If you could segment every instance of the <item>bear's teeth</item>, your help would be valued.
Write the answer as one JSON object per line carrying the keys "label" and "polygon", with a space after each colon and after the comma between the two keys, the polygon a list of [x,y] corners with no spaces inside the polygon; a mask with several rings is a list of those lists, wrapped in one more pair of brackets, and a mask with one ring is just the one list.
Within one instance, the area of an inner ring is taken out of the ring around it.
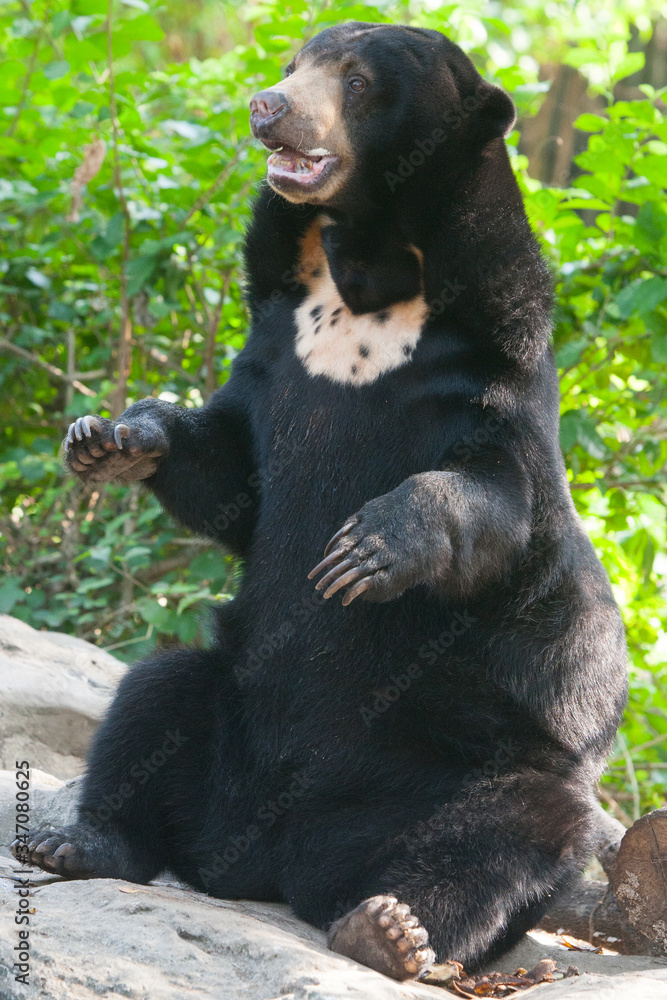
{"label": "bear's teeth", "polygon": [[299,157],[296,161],[295,167],[297,172],[308,172],[311,168],[310,160],[304,157]]}

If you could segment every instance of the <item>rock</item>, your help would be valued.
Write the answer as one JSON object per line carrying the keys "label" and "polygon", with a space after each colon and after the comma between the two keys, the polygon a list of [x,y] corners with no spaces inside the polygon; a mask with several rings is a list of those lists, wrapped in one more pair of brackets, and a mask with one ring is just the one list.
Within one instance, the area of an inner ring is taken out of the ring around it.
{"label": "rock", "polygon": [[107,706],[126,667],[112,656],[89,643],[64,634],[38,631],[10,616],[0,614],[0,768],[13,770],[17,761],[28,760],[32,765],[65,780],[81,773],[90,738]]}
{"label": "rock", "polygon": [[[181,1000],[185,995],[210,1000],[426,1000],[443,1000],[452,993],[424,984],[397,983],[326,950],[325,934],[296,919],[286,906],[243,901],[232,902],[214,899],[163,879],[147,887],[116,880],[63,881],[38,872],[34,875],[30,932],[30,986],[15,983],[7,946],[0,956],[0,1000],[89,1000],[114,994],[139,1000]],[[549,944],[550,936],[541,934],[524,942],[493,967],[514,971],[518,964],[529,967],[543,957],[554,957],[560,969],[575,963],[583,974],[573,979],[535,987],[519,995],[571,1000],[580,997],[616,1000],[665,1000],[667,996],[667,963],[661,960],[577,952]],[[20,867],[0,857],[0,938],[5,944],[19,941],[13,918],[19,895],[9,876]]]}
{"label": "rock", "polygon": [[[74,778],[66,783],[33,767],[30,772],[29,825],[31,830],[36,830],[43,825],[64,826],[76,821],[76,810],[82,778]],[[5,847],[14,839],[16,831],[16,771],[0,771],[0,848]]]}
{"label": "rock", "polygon": [[515,996],[521,1000],[525,997],[536,1000],[576,1000],[583,997],[587,1000],[667,1000],[667,972],[647,971],[620,974],[614,977],[589,973],[552,984],[541,984]]}
{"label": "rock", "polygon": [[631,925],[657,944],[662,953],[667,953],[667,807],[654,811],[638,819],[625,834],[618,850],[616,863],[610,873],[610,881],[617,899]]}
{"label": "rock", "polygon": [[544,958],[554,959],[558,969],[564,970],[570,965],[576,966],[581,973],[604,974],[610,976],[616,976],[623,973],[651,971],[654,975],[663,976],[667,985],[667,959],[635,955],[599,954],[594,951],[578,951],[559,944],[557,935],[541,931],[531,931],[514,948],[481,971],[487,972],[498,971],[512,973],[518,968],[532,969]]}
{"label": "rock", "polygon": [[183,1000],[184,996],[215,1000],[380,1000],[444,1000],[443,991],[426,985],[399,984],[327,950],[324,934],[293,917],[287,907],[275,904],[221,901],[171,884],[140,886],[113,880],[71,882],[53,881],[46,875],[35,876],[30,943],[31,976],[28,988],[16,983],[8,957],[18,939],[12,916],[19,896],[8,876],[13,865],[0,859],[0,938],[4,946],[0,955],[0,999],[38,998],[44,1000],[94,1000],[114,994],[138,1000]]}

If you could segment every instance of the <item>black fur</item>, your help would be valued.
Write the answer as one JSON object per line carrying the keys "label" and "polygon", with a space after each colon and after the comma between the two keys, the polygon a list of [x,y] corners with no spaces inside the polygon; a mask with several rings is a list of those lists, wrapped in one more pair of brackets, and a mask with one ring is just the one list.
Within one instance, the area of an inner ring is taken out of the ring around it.
{"label": "black fur", "polygon": [[[309,375],[294,352],[294,311],[305,297],[298,276],[299,241],[320,208],[290,204],[266,187],[258,198],[246,248],[252,332],[227,384],[196,412],[148,398],[130,407],[120,420],[138,437],[157,424],[169,445],[148,485],[178,521],[219,541],[244,560],[245,573],[237,599],[219,613],[218,643],[210,652],[168,652],[130,670],[91,749],[79,829],[59,835],[88,845],[85,871],[147,879],[165,868],[218,897],[287,900],[304,919],[324,926],[368,896],[389,891],[411,905],[424,924],[440,960],[459,959],[469,967],[504,949],[537,920],[552,895],[573,881],[588,857],[593,789],[621,716],[626,687],[623,629],[607,580],[574,512],[558,442],[558,386],[550,344],[550,278],[528,224],[502,138],[514,119],[508,96],[484,83],[460,49],[433,31],[355,24],[328,30],[308,44],[323,58],[344,46],[373,70],[373,87],[344,109],[357,160],[354,177],[327,212],[335,224],[323,234],[326,255],[342,296],[353,312],[380,310],[423,289],[431,316],[408,362],[367,385],[351,386]],[[307,578],[329,538],[358,513],[342,547],[378,571],[370,590],[345,608],[338,594],[325,603]],[[446,135],[412,172],[398,168],[436,129]],[[177,736],[177,752],[159,755],[169,733]],[[407,247],[423,252],[423,277]]]}

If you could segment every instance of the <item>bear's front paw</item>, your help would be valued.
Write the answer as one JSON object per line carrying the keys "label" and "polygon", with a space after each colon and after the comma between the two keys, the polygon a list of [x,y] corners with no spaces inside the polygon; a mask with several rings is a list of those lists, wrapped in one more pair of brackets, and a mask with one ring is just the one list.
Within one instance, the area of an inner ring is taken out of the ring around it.
{"label": "bear's front paw", "polygon": [[148,478],[154,474],[157,469],[158,460],[168,453],[168,438],[157,421],[141,416],[130,420],[114,421],[100,416],[88,415],[78,419],[70,425],[64,444],[67,468],[85,481],[95,483],[112,482],[127,483]]}
{"label": "bear's front paw", "polygon": [[420,581],[420,561],[413,539],[409,539],[400,518],[393,518],[382,498],[368,503],[356,514],[331,538],[324,551],[325,558],[309,573],[309,580],[328,570],[316,585],[316,590],[324,590],[324,597],[329,598],[342,588],[346,588],[342,601],[345,607],[362,594],[365,600],[380,602],[396,599],[409,587]]}

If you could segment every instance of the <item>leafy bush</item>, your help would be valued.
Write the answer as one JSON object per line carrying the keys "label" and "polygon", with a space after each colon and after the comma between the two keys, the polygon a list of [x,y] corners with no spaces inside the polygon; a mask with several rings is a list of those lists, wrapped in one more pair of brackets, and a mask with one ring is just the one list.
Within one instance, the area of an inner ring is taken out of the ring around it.
{"label": "leafy bush", "polygon": [[133,659],[159,644],[206,639],[206,607],[233,594],[235,569],[229,558],[176,527],[151,497],[137,489],[85,488],[61,475],[58,448],[70,419],[90,411],[116,416],[127,402],[151,394],[197,407],[225,377],[247,331],[239,247],[253,192],[264,173],[264,153],[248,138],[247,99],[256,88],[274,81],[304,37],[339,20],[401,20],[446,30],[464,46],[484,74],[511,90],[524,117],[536,111],[547,87],[539,78],[540,63],[568,62],[586,74],[605,111],[582,115],[576,126],[589,136],[569,189],[546,188],[528,175],[526,158],[516,153],[519,130],[509,139],[531,219],[553,263],[558,291],[555,346],[562,375],[562,441],[576,504],[611,577],[627,625],[633,666],[631,702],[604,792],[630,815],[662,802],[667,778],[667,679],[665,671],[665,518],[667,307],[667,127],[661,95],[644,86],[642,99],[614,100],[614,85],[642,67],[642,53],[629,50],[630,22],[645,42],[651,31],[648,5],[564,4],[536,0],[488,5],[381,3],[266,3],[188,4],[165,11],[151,0],[37,0],[0,6],[0,325],[0,543],[5,574],[0,587],[0,608],[40,627],[70,631]]}

